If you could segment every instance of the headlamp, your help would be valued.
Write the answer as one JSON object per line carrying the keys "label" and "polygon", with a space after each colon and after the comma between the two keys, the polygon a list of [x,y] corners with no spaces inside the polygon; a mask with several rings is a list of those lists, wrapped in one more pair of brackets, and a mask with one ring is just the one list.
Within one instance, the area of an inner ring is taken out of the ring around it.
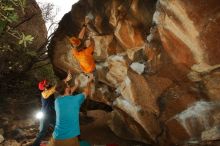
{"label": "headlamp", "polygon": [[44,118],[44,113],[41,111],[40,111],[36,113],[35,117],[40,120],[40,119]]}

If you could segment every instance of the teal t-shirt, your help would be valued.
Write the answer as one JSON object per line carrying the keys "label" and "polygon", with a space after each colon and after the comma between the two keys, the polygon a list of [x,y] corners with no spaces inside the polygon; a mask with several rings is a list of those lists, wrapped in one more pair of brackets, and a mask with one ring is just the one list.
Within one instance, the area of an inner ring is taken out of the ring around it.
{"label": "teal t-shirt", "polygon": [[86,141],[80,141],[80,146],[92,146]]}
{"label": "teal t-shirt", "polygon": [[56,120],[56,123],[55,128],[53,134],[53,138],[58,140],[62,140],[72,138],[77,136],[80,135],[79,118],[80,107],[84,100],[85,100],[85,96],[82,94],[78,94],[73,96],[72,95],[64,96],[57,97],[55,101]]}

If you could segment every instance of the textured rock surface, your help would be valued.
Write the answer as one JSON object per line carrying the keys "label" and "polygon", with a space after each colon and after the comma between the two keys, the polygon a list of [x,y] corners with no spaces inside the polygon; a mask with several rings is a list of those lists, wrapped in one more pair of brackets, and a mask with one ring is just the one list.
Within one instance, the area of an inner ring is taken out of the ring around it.
{"label": "textured rock surface", "polygon": [[181,63],[191,67],[194,63],[199,64],[208,64],[212,65],[219,64],[219,47],[220,43],[216,41],[219,37],[216,33],[220,32],[218,26],[220,22],[220,19],[218,15],[219,9],[219,1],[211,0],[208,4],[204,1],[198,0],[192,2],[180,1],[181,0],[174,1],[160,0],[158,6],[159,8],[154,15],[154,20],[158,27],[161,38],[164,48],[172,58],[175,63]]}
{"label": "textured rock surface", "polygon": [[219,124],[220,107],[218,102],[219,100],[219,90],[220,44],[219,39],[220,27],[220,1],[216,0],[207,1],[203,0],[186,1],[176,0],[130,0],[126,1],[120,0],[81,0],[73,6],[71,11],[63,17],[55,34],[50,45],[50,56],[56,72],[58,76],[62,77],[69,67],[72,72],[79,72],[80,68],[77,62],[71,53],[71,48],[65,36],[77,36],[83,24],[84,19],[87,13],[91,12],[94,18],[92,22],[99,35],[90,35],[94,39],[95,45],[94,57],[96,60],[97,84],[96,92],[93,100],[100,101],[113,107],[112,117],[109,123],[110,128],[119,136],[124,138],[131,139],[157,145],[182,145],[191,140],[199,141],[203,132],[203,136],[213,127]]}
{"label": "textured rock surface", "polygon": [[215,72],[217,73],[213,73],[206,76],[205,77],[203,81],[204,81],[205,89],[206,87],[205,91],[208,96],[211,100],[214,100],[219,101],[220,99],[220,74],[219,72]]}
{"label": "textured rock surface", "polygon": [[10,146],[18,146],[22,145],[15,140],[8,140],[4,142],[4,145],[7,146],[5,145]]}
{"label": "textured rock surface", "polygon": [[202,131],[202,136],[201,137],[203,141],[218,140],[220,139],[220,127],[218,126],[211,128],[203,132]]}
{"label": "textured rock surface", "polygon": [[28,0],[25,9],[25,15],[18,21],[23,22],[18,26],[18,30],[19,30],[25,33],[25,34],[29,34],[33,36],[34,38],[33,44],[32,44],[28,47],[38,49],[46,41],[47,37],[47,31],[46,26],[41,14],[41,11],[36,1],[34,0]]}
{"label": "textured rock surface", "polygon": [[0,134],[0,145],[4,140],[4,139],[3,135]]}

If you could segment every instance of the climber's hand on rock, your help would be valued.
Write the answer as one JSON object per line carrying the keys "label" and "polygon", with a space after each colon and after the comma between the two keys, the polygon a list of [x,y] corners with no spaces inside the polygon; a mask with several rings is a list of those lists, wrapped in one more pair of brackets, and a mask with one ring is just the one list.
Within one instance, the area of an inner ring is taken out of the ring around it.
{"label": "climber's hand on rock", "polygon": [[89,16],[85,16],[85,24],[87,25],[91,20]]}
{"label": "climber's hand on rock", "polygon": [[67,76],[64,80],[64,82],[68,82],[69,81],[72,79],[72,76],[69,69],[68,71]]}

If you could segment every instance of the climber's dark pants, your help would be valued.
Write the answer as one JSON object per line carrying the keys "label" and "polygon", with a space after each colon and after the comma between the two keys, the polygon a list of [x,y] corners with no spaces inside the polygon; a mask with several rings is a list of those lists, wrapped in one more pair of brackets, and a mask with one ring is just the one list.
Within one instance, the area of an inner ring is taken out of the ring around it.
{"label": "climber's dark pants", "polygon": [[33,144],[33,146],[40,146],[41,140],[46,136],[48,128],[49,128],[51,124],[53,127],[55,124],[55,117],[49,116],[45,116],[44,118],[40,120],[40,123],[39,132],[36,139],[35,140]]}

